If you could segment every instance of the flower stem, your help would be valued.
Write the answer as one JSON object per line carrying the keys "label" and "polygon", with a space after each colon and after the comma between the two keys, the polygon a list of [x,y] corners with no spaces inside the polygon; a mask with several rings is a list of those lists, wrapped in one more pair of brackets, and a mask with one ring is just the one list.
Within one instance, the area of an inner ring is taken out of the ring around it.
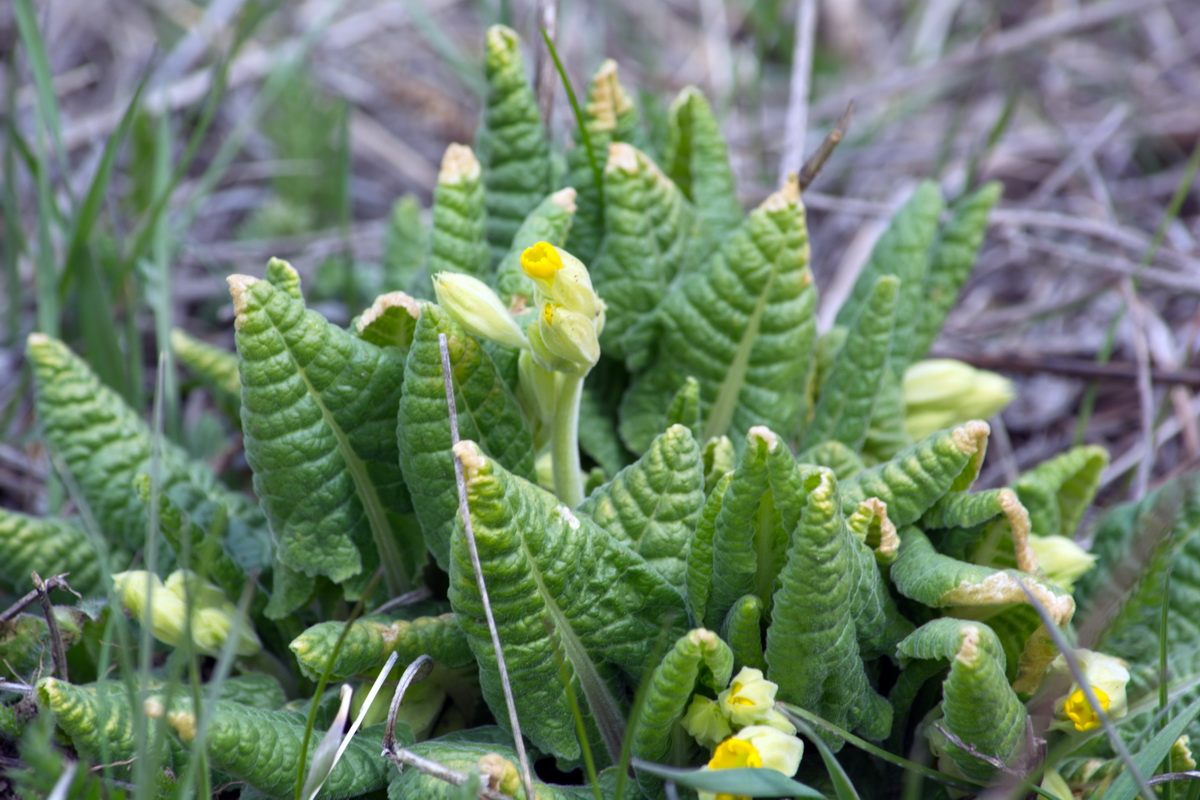
{"label": "flower stem", "polygon": [[578,446],[579,410],[584,376],[561,373],[558,377],[558,388],[554,411],[552,439],[552,462],[555,493],[564,504],[573,509],[583,501],[583,487]]}

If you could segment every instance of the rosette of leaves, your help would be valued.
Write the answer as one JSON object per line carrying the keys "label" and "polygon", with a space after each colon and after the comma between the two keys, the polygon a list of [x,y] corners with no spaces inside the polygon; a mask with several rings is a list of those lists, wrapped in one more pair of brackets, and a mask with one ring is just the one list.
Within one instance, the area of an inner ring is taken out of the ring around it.
{"label": "rosette of leaves", "polygon": [[[604,797],[614,796],[625,742],[639,761],[694,768],[708,759],[681,729],[694,695],[716,695],[741,665],[762,669],[782,700],[858,736],[897,748],[928,731],[959,775],[985,782],[1023,756],[1027,696],[1037,689],[1057,650],[1034,605],[1057,627],[1071,623],[1076,600],[1041,573],[1029,537],[1073,534],[1095,492],[1104,456],[1086,448],[1046,463],[1007,488],[973,491],[990,434],[986,422],[968,420],[914,443],[905,432],[899,377],[931,344],[973,264],[998,187],[984,184],[948,202],[937,185],[923,182],[893,218],[829,331],[819,331],[804,202],[794,178],[743,215],[718,123],[700,92],[687,88],[669,108],[667,153],[654,154],[638,127],[638,111],[609,63],[595,75],[561,186],[514,32],[495,27],[486,39],[486,102],[475,150],[456,144],[446,152],[427,231],[409,204],[394,226],[388,273],[410,291],[385,293],[344,330],[305,306],[296,270],[272,260],[263,278],[232,277],[237,354],[197,350],[191,362],[223,391],[238,374],[240,421],[258,503],[223,486],[211,472],[165,442],[155,450],[153,433],[62,344],[39,335],[29,341],[44,429],[115,554],[141,550],[149,506],[163,509],[161,531],[171,554],[215,546],[214,577],[228,591],[269,562],[273,580],[265,616],[309,625],[284,652],[305,677],[367,678],[394,653],[404,662],[433,657],[433,704],[414,749],[476,778],[513,783],[513,733],[465,527],[469,520],[524,738],[565,772],[582,767],[590,750]],[[477,338],[446,309],[424,301],[432,272],[461,272],[491,285],[517,320],[533,295],[520,253],[541,240],[583,255],[606,310],[602,363],[589,377],[580,440],[596,464],[585,501],[570,509],[538,481],[539,411],[523,387],[517,349]],[[213,707],[215,767],[273,797],[290,793],[277,761],[258,759],[257,743],[272,741],[293,763],[304,746],[296,713],[228,699]],[[1171,534],[1150,558],[1191,564],[1194,486],[1108,517],[1097,534],[1104,576],[1116,571],[1129,530],[1166,519]],[[24,570],[42,541],[46,560],[104,586],[75,556],[87,535],[68,522],[0,518],[13,562]],[[390,776],[390,798],[463,796],[425,773],[394,774],[356,743],[350,770],[329,785],[338,797],[374,791]],[[1149,666],[1156,644],[1139,635],[1162,584],[1148,577],[1110,636],[1117,653]],[[347,599],[372,607],[430,577],[435,601],[358,619],[342,634]],[[1168,596],[1179,639],[1196,610],[1190,581],[1179,580]],[[160,713],[182,753],[197,717],[185,703]],[[86,748],[97,734],[64,713],[62,726]],[[660,779],[638,767],[636,785],[649,797],[664,796]],[[1172,668],[1192,675],[1194,653],[1172,650]],[[95,686],[89,708],[114,702],[115,693]],[[1095,603],[1100,577],[1080,583],[1080,595]],[[545,786],[548,796],[576,796],[586,789]],[[373,596],[366,589],[377,568],[386,576]],[[843,738],[821,733],[833,751]]]}

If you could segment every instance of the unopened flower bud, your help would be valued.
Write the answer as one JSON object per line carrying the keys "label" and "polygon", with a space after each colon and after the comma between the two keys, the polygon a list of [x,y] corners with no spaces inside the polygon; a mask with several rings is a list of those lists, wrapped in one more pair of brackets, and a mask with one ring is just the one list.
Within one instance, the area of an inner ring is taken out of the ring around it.
{"label": "unopened flower bud", "polygon": [[521,329],[494,291],[483,282],[466,274],[442,272],[432,276],[437,303],[471,334],[504,345],[524,349],[529,347],[529,343]]}
{"label": "unopened flower bud", "polygon": [[714,748],[732,734],[732,729],[722,712],[718,703],[708,698],[697,695],[693,699],[682,721],[684,729],[701,745],[708,748]]}
{"label": "unopened flower bud", "polygon": [[954,359],[932,359],[917,362],[907,368],[903,381],[903,393],[905,405],[905,426],[910,436],[917,441],[937,431],[973,419],[987,419],[1000,412],[1015,397],[1012,383],[1001,375],[976,368]]}
{"label": "unopened flower bud", "polygon": [[[128,571],[113,575],[115,591],[123,606],[141,624],[149,628],[154,638],[173,647],[180,647],[186,639],[187,608],[177,594],[167,589],[158,577],[145,571]],[[148,577],[150,592],[146,591]]]}
{"label": "unopened flower bud", "polygon": [[1030,535],[1030,544],[1036,554],[1039,567],[1049,580],[1068,592],[1072,591],[1076,580],[1092,568],[1097,558],[1070,538],[1058,535],[1044,536]]}
{"label": "unopened flower bud", "polygon": [[600,354],[600,345],[593,320],[558,303],[545,303],[537,323],[543,344],[552,354],[574,366],[577,370],[584,371],[588,370],[598,361]]}

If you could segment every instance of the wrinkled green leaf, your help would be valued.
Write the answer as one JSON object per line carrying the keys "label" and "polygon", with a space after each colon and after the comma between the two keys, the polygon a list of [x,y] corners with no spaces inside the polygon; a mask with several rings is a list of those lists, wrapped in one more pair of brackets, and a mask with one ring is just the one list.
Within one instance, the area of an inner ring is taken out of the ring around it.
{"label": "wrinkled green leaf", "polygon": [[[588,519],[576,517],[552,495],[511,474],[483,454],[478,445],[465,440],[454,448],[463,466],[473,527],[523,730],[537,746],[566,760],[578,760],[580,749],[554,657],[556,651],[563,654],[576,697],[587,699],[584,714],[591,742],[620,743],[623,714],[610,693],[615,667],[638,682],[646,671],[657,636],[664,628],[671,637],[682,635],[684,619],[683,599],[636,553]],[[480,677],[486,699],[498,719],[506,719],[496,663],[464,537],[455,535],[452,544],[450,599],[480,665]]]}
{"label": "wrinkled green leaf", "polygon": [[[417,755],[431,760],[462,774],[468,774],[477,769],[484,775],[499,780],[502,789],[519,796],[520,784],[516,753],[511,744],[486,740],[485,734],[488,729],[475,729],[462,732],[464,736],[475,736],[479,741],[459,738],[431,740],[417,743],[407,748]],[[397,774],[394,769],[388,788],[388,800],[458,800],[462,795],[458,788],[433,776],[426,775],[414,768],[407,768]],[[548,785],[534,778],[534,788],[539,800],[564,800],[577,796],[567,791],[570,787],[556,787]]]}
{"label": "wrinkled green leaf", "polygon": [[767,665],[764,657],[762,639],[762,625],[766,607],[764,602],[754,594],[744,596],[734,603],[726,616],[721,629],[722,639],[728,642],[737,666],[765,670]]}
{"label": "wrinkled green leaf", "polygon": [[667,412],[667,426],[679,424],[688,428],[695,438],[701,435],[703,422],[700,412],[700,395],[699,382],[689,376],[686,381],[673,398]]}
{"label": "wrinkled green leaf", "polygon": [[219,400],[228,404],[235,409],[240,402],[240,380],[237,369],[236,355],[232,352],[215,346],[203,340],[193,336],[183,329],[173,328],[170,335],[171,348],[178,360],[201,381],[204,386],[214,392]]}
{"label": "wrinkled green leaf", "polygon": [[1014,487],[1022,503],[1028,510],[1032,532],[1045,536],[1052,535],[1073,537],[1084,513],[1094,499],[1103,473],[1109,462],[1108,452],[1099,446],[1079,446],[1044,462],[1020,476]]}
{"label": "wrinkled green leaf", "polygon": [[[1027,712],[1005,677],[1005,656],[998,639],[989,627],[982,623],[942,617],[927,623],[899,644],[898,653],[904,659],[944,660],[950,662],[950,671],[943,684],[942,722],[945,731],[976,752],[1010,763],[1022,752],[1025,742]],[[945,751],[967,778],[987,781],[997,769],[951,740],[944,744]]]}
{"label": "wrinkled green leaf", "polygon": [[487,30],[485,64],[487,92],[476,150],[483,169],[486,190],[487,236],[493,262],[498,262],[508,250],[521,224],[551,189],[551,163],[547,141],[535,95],[528,83],[518,35],[510,28],[498,25]]}
{"label": "wrinkled green leaf", "polygon": [[[398,652],[400,664],[410,663],[423,654],[429,655],[436,663],[453,668],[463,667],[473,663],[473,657],[454,614],[388,622],[371,618],[358,620],[352,623],[330,673],[330,678],[336,680],[377,673],[393,652]],[[309,628],[288,645],[303,673],[314,680],[324,673],[345,625],[341,622],[323,622]]]}
{"label": "wrinkled green leaf", "polygon": [[868,469],[842,483],[841,494],[844,502],[855,506],[869,497],[877,497],[887,504],[889,519],[898,527],[916,522],[925,511],[949,492],[967,490],[978,474],[990,431],[986,423],[974,421],[957,427],[936,433],[900,453],[892,460]]}
{"label": "wrinkled green leaf", "polygon": [[713,566],[713,542],[717,519],[723,508],[725,495],[732,479],[732,472],[725,471],[710,490],[695,527],[687,554],[686,599],[691,620],[697,625],[708,617],[707,611]]}
{"label": "wrinkled green leaf", "polygon": [[857,475],[864,470],[865,466],[857,454],[839,441],[827,441],[804,450],[795,456],[798,464],[825,467],[831,470],[840,481],[844,481]]}
{"label": "wrinkled green leaf", "polygon": [[[68,582],[77,592],[87,595],[103,592],[106,580],[94,545],[77,521],[64,518],[37,518],[6,509],[0,509],[0,582],[20,595],[32,587],[30,573],[35,570],[45,578],[62,573],[69,573]],[[125,554],[112,553],[122,563],[129,557]]]}
{"label": "wrinkled green leaf", "polygon": [[242,415],[246,456],[254,474],[254,488],[271,524],[280,563],[307,575],[324,575],[337,582],[361,575],[368,578],[378,563],[383,563],[390,592],[399,593],[421,565],[419,546],[399,517],[412,509],[400,471],[396,441],[392,433],[403,377],[404,359],[396,349],[378,347],[341,330],[267,282],[236,275],[229,279],[236,312],[236,339],[242,383]]}
{"label": "wrinkled green leaf", "polygon": [[221,506],[228,515],[228,541],[246,543],[236,549],[247,556],[246,568],[262,568],[267,523],[259,509],[248,499],[221,486],[209,466],[190,459],[181,448],[155,435],[115,392],[100,383],[95,374],[61,342],[38,333],[29,336],[28,353],[38,383],[37,406],[46,441],[62,459],[101,530],[130,550],[140,549],[146,533],[147,520],[144,507],[132,489],[135,477],[142,472],[157,476],[159,488],[201,525],[208,525]]}
{"label": "wrinkled green leaf", "polygon": [[908,357],[911,362],[923,358],[940,331],[947,315],[957,301],[959,293],[974,265],[987,228],[989,212],[1001,195],[1002,185],[991,181],[958,201],[953,208],[951,218],[940,230],[932,245],[928,268],[922,289],[921,313],[916,315]]}
{"label": "wrinkled green leaf", "polygon": [[705,502],[703,469],[699,447],[688,428],[676,424],[657,438],[643,456],[589,496],[577,509],[577,513],[590,518],[611,535],[622,540],[637,552],[673,586],[682,591],[684,587],[688,541]]}
{"label": "wrinkled green leaf", "polygon": [[[694,629],[679,639],[650,676],[633,735],[632,753],[635,758],[650,761],[666,761],[671,753],[674,727],[682,718],[690,703],[697,680],[702,680],[714,693],[723,690],[731,678],[733,666],[733,655],[727,645],[713,632],[703,629]],[[638,783],[651,797],[661,786],[661,781],[649,775],[638,773]]]}
{"label": "wrinkled green leaf", "polygon": [[630,327],[656,307],[676,277],[691,259],[691,245],[697,233],[698,221],[690,204],[681,192],[649,157],[626,143],[610,144],[604,175],[604,236],[598,253],[589,266],[595,290],[606,303],[606,319],[600,342],[605,353],[622,359],[625,355],[623,337]]}
{"label": "wrinkled green leaf", "polygon": [[[484,181],[480,164],[471,149],[463,145],[451,144],[444,154],[435,190],[432,216],[433,224],[430,239],[430,252],[426,271],[428,278],[444,271],[467,274],[485,281],[490,273],[491,261],[487,238],[487,213],[484,206]],[[429,297],[429,286],[413,286],[423,296]]]}
{"label": "wrinkled green leaf", "polygon": [[892,274],[900,280],[897,308],[904,311],[897,315],[889,364],[894,375],[900,376],[913,358],[914,333],[917,329],[930,259],[930,251],[938,231],[939,218],[945,204],[938,186],[934,181],[923,181],[914,191],[911,197],[899,210],[873,249],[872,254],[837,316],[837,324],[849,327],[863,308],[868,305],[878,278]]}
{"label": "wrinkled green leaf", "polygon": [[480,442],[481,447],[508,470],[530,479],[534,470],[534,454],[531,436],[519,407],[485,350],[440,307],[428,303],[423,309],[404,369],[404,389],[400,399],[396,436],[399,446],[399,463],[408,484],[427,547],[443,569],[449,569],[450,540],[458,514],[458,499],[451,448],[451,435],[438,335],[445,334],[451,364],[460,437]]}
{"label": "wrinkled green leaf", "polygon": [[761,205],[700,270],[687,276],[671,290],[657,311],[632,328],[626,342],[635,354],[634,340],[640,343],[644,357],[635,358],[634,367],[645,364],[648,369],[636,376],[622,406],[620,430],[625,443],[636,452],[642,452],[662,429],[668,404],[689,375],[700,381],[705,440],[728,433],[738,442],[753,425],[764,425],[789,439],[804,417],[804,397],[815,337],[815,296],[810,269],[807,232],[796,185],[791,182]]}
{"label": "wrinkled green leaf", "polygon": [[890,351],[900,286],[892,275],[879,278],[853,325],[845,344],[839,351],[823,384],[813,418],[805,429],[801,448],[815,447],[824,442],[835,441],[843,443],[852,451],[859,451],[866,438]]}
{"label": "wrinkled green leaf", "polygon": [[[104,681],[78,686],[55,678],[45,678],[37,683],[36,694],[38,704],[52,713],[59,728],[66,733],[74,747],[82,754],[98,763],[122,761],[146,754],[139,753],[135,725],[135,715],[141,715],[141,708],[132,708],[129,690],[123,682]],[[182,762],[180,749],[177,745],[167,748],[167,763],[177,764]],[[149,741],[154,742],[161,733],[152,723],[148,730]],[[138,691],[135,702],[141,704],[144,693]]]}
{"label": "wrinkled green leaf", "polygon": [[666,173],[696,205],[701,224],[699,232],[702,244],[701,253],[717,245],[742,222],[743,212],[736,195],[736,183],[729,159],[726,145],[718,124],[704,95],[696,87],[686,87],[671,104],[668,127],[669,139],[664,163]]}
{"label": "wrinkled green leaf", "polygon": [[[892,722],[892,707],[874,691],[866,675],[860,653],[855,609],[858,605],[859,575],[865,565],[875,571],[874,560],[850,534],[843,519],[836,480],[830,471],[820,470],[805,477],[807,495],[803,513],[792,539],[775,593],[770,626],[767,632],[765,656],[769,667],[768,678],[778,684],[781,699],[801,706],[848,730],[860,730],[865,737],[878,740],[886,737]],[[841,739],[829,742],[830,746],[841,747]]]}
{"label": "wrinkled green leaf", "polygon": [[406,194],[393,205],[384,235],[383,256],[384,288],[388,291],[397,291],[409,287],[423,264],[428,246],[428,236],[421,218],[421,204],[414,194]]}
{"label": "wrinkled green leaf", "polygon": [[354,319],[349,327],[351,334],[379,347],[396,347],[406,354],[411,345],[420,311],[419,302],[404,292],[396,291],[379,296],[365,312]]}

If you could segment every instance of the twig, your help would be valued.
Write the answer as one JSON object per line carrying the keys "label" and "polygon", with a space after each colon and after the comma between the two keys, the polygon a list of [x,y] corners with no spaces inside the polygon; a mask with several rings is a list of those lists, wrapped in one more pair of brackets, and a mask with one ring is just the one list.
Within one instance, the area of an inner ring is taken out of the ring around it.
{"label": "twig", "polygon": [[1042,182],[1026,201],[1027,207],[1034,208],[1040,206],[1050,199],[1074,173],[1078,169],[1118,130],[1129,114],[1129,108],[1124,105],[1117,105],[1088,134],[1083,137],[1071,152]]}
{"label": "twig", "polygon": [[[782,184],[788,175],[799,170],[805,149],[815,34],[817,19],[817,0],[799,0],[796,14],[793,57],[785,130],[784,148],[779,170],[778,183]],[[808,185],[802,181],[801,189]]]}
{"label": "twig", "polygon": [[[953,358],[983,369],[1027,374],[1048,373],[1063,376],[1127,383],[1138,377],[1138,365],[1121,362],[1111,362],[1101,365],[1091,359],[1051,356],[1024,355],[1017,353],[1000,355],[936,348],[930,354],[930,358]],[[1188,369],[1167,369],[1150,366],[1149,375],[1153,382],[1161,384],[1200,387],[1200,370]]]}
{"label": "twig", "polygon": [[[459,502],[459,510],[470,557],[497,661],[497,667],[505,699],[526,795],[530,798],[535,797],[529,761],[524,744],[506,664],[484,577],[473,530],[461,460],[455,452],[453,459]],[[439,334],[439,345],[442,364],[444,387],[447,401],[452,444],[456,446],[459,442],[459,432],[448,345],[445,334]]]}
{"label": "twig", "polygon": [[367,616],[371,616],[384,613],[392,609],[429,599],[432,595],[431,591],[427,586],[423,586],[390,599],[375,609],[368,612]]}
{"label": "twig", "polygon": [[813,182],[833,152],[844,137],[853,116],[854,105],[851,101],[836,122],[833,128],[814,152],[802,166],[798,178],[799,186],[802,192]]}
{"label": "twig", "polygon": [[1156,435],[1154,394],[1150,366],[1150,357],[1145,326],[1145,310],[1131,279],[1122,282],[1122,293],[1131,312],[1130,319],[1132,330],[1131,336],[1137,368],[1137,378],[1136,383],[1139,401],[1144,453],[1138,467],[1133,487],[1133,500],[1140,500],[1147,493],[1152,470],[1155,463],[1155,447]]}
{"label": "twig", "polygon": [[[405,749],[397,747],[383,749],[383,756],[394,763],[401,770],[406,766],[412,766],[422,773],[433,777],[456,786],[461,786],[467,781],[468,776],[462,773],[425,758]],[[515,800],[511,796],[485,786],[480,791],[479,796],[491,800]]]}
{"label": "twig", "polygon": [[[35,588],[12,604],[9,608],[0,614],[0,622],[6,622],[14,618],[26,608],[38,600],[42,593],[42,590]],[[71,573],[62,573],[51,577],[44,582],[45,591],[64,590],[70,591],[78,596],[80,596],[70,588],[65,579]]]}
{"label": "twig", "polygon": [[0,692],[9,692],[30,695],[34,692],[34,687],[31,685],[17,682],[7,681],[0,681]]}
{"label": "twig", "polygon": [[395,745],[395,731],[397,715],[408,687],[413,683],[423,679],[431,672],[434,665],[433,658],[423,653],[407,667],[396,687],[389,708],[383,741],[385,750],[393,749]]}
{"label": "twig", "polygon": [[1175,781],[1184,780],[1200,780],[1200,771],[1191,770],[1178,772],[1162,773],[1151,777],[1147,779],[1147,783],[1153,785]]}
{"label": "twig", "polygon": [[38,593],[49,631],[51,650],[55,671],[58,678],[65,682],[69,682],[68,667],[66,660],[61,631],[58,625],[49,596],[50,590],[37,572],[33,571],[30,576]]}
{"label": "twig", "polygon": [[943,59],[930,65],[894,73],[864,86],[848,88],[828,97],[811,107],[810,116],[817,118],[832,116],[852,98],[859,102],[891,95],[915,88],[924,88],[944,79],[963,75],[970,66],[985,62],[991,62],[1048,41],[1084,30],[1132,13],[1144,12],[1166,0],[1111,0],[1080,7],[1069,7],[1060,12],[1046,15],[1012,29],[1006,30],[983,42],[974,40],[957,48]]}

